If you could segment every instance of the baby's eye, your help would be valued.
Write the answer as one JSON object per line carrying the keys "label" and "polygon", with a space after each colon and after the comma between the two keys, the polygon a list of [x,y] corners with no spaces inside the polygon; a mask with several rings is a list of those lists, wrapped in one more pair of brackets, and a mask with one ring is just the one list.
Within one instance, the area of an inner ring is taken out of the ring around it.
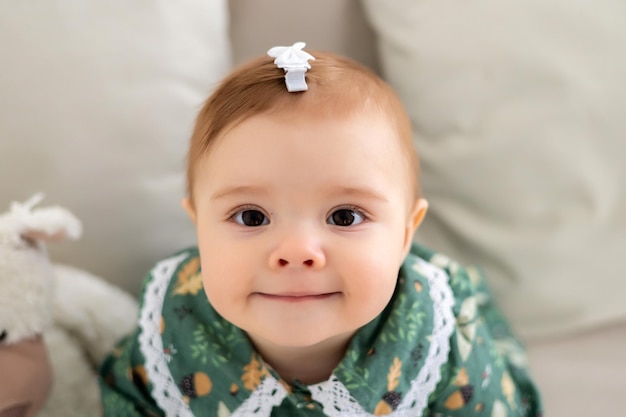
{"label": "baby's eye", "polygon": [[355,210],[351,209],[340,209],[335,211],[328,217],[327,222],[330,224],[340,226],[349,226],[356,225],[361,223],[365,220],[364,216]]}
{"label": "baby's eye", "polygon": [[239,212],[233,217],[234,221],[239,224],[247,226],[252,227],[260,226],[269,224],[269,219],[261,211],[252,209],[247,209]]}

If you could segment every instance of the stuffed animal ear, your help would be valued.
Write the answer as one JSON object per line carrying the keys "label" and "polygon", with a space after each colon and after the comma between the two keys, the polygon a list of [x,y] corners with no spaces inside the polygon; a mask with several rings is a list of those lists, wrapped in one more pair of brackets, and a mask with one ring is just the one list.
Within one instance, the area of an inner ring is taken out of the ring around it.
{"label": "stuffed animal ear", "polygon": [[23,204],[17,203],[12,204],[10,213],[11,219],[16,226],[19,234],[24,238],[37,241],[59,241],[68,239],[77,240],[82,235],[82,224],[69,210],[59,207],[34,208],[43,198],[43,194],[39,193],[32,197]]}
{"label": "stuffed animal ear", "polygon": [[38,241],[55,242],[67,240],[69,239],[74,240],[78,239],[75,234],[71,234],[66,230],[59,230],[55,232],[51,233],[45,230],[40,230],[36,228],[25,230],[20,234],[23,238]]}

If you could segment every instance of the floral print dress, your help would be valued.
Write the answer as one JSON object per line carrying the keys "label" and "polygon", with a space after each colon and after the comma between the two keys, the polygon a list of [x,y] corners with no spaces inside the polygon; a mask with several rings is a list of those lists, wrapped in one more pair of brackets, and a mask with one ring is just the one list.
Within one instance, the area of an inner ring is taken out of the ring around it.
{"label": "floral print dress", "polygon": [[122,340],[102,364],[100,383],[105,417],[164,416],[253,417],[334,416],[473,417],[538,417],[542,414],[539,394],[529,375],[524,349],[513,336],[507,323],[495,305],[479,270],[463,267],[444,256],[415,244],[399,272],[396,291],[388,306],[378,317],[357,331],[343,359],[327,381],[311,385],[282,380],[256,352],[243,331],[226,321],[211,307],[203,291],[198,248],[190,248],[160,262],[152,270],[145,281],[138,327],[135,333]]}

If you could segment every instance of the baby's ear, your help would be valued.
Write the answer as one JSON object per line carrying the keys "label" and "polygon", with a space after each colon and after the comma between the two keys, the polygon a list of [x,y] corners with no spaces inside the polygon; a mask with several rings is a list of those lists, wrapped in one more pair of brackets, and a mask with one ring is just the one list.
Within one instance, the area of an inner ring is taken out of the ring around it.
{"label": "baby's ear", "polygon": [[414,233],[417,229],[423,220],[426,214],[428,207],[428,203],[426,199],[420,198],[415,203],[408,217],[406,226],[405,231],[405,239],[403,249],[403,258],[407,255],[410,249]]}
{"label": "baby's ear", "polygon": [[187,213],[190,218],[195,225],[197,220],[196,216],[196,212],[194,207],[189,197],[184,197],[181,203],[181,204],[183,208]]}
{"label": "baby's ear", "polygon": [[410,216],[410,221],[412,230],[412,234],[417,229],[422,222],[426,214],[428,207],[428,203],[426,199],[420,197],[416,202]]}

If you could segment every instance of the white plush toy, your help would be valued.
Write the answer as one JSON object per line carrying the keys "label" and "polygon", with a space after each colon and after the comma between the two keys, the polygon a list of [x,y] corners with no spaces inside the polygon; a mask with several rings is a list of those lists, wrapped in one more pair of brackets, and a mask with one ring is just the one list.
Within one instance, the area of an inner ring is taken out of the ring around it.
{"label": "white plush toy", "polygon": [[43,242],[79,238],[82,232],[81,222],[71,213],[60,207],[34,208],[43,198],[39,193],[23,204],[13,203],[9,211],[0,215],[0,417],[98,417],[101,413],[96,367],[119,338],[133,330],[138,307],[135,299],[120,289],[89,273],[72,267],[51,264]]}

